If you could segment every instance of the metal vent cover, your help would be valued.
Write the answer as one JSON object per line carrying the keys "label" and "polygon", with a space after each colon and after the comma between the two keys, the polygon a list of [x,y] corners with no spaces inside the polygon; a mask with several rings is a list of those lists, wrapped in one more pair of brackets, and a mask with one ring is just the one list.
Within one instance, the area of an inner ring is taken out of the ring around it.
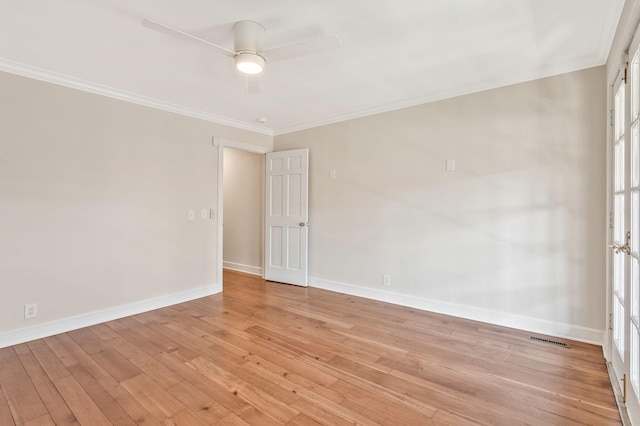
{"label": "metal vent cover", "polygon": [[535,341],[551,344],[562,347],[569,348],[570,348],[569,344],[562,342],[533,336],[530,336],[529,339]]}

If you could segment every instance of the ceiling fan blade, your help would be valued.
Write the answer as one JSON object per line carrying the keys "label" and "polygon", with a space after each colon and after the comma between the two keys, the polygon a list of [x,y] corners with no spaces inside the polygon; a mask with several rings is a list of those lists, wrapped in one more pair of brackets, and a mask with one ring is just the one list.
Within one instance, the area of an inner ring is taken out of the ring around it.
{"label": "ceiling fan blade", "polygon": [[330,50],[338,49],[342,46],[339,39],[336,35],[331,35],[296,43],[289,45],[271,49],[269,49],[259,52],[261,56],[265,57],[268,63],[272,62],[288,60],[303,56],[321,53]]}
{"label": "ceiling fan blade", "polygon": [[260,93],[260,79],[259,75],[247,75],[246,78],[246,82],[247,90],[248,94],[255,94]]}
{"label": "ceiling fan blade", "polygon": [[236,52],[210,42],[185,32],[148,19],[143,19],[141,24],[146,27],[159,32],[188,41],[194,41],[204,45],[217,51],[217,52],[232,58],[236,56]]}

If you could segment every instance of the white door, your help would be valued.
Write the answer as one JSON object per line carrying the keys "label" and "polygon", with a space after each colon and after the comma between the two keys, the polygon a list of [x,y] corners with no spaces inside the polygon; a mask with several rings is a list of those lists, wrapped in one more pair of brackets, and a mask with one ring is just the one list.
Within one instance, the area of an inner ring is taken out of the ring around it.
{"label": "white door", "polygon": [[628,358],[627,315],[628,291],[625,253],[617,249],[626,243],[626,197],[627,193],[625,173],[626,128],[626,85],[623,79],[624,71],[614,85],[614,117],[612,155],[612,198],[613,218],[612,245],[616,249],[611,251],[612,286],[611,307],[612,320],[611,345],[612,350],[610,362],[619,382],[621,393],[626,392],[626,369],[625,362]]}
{"label": "white door", "polygon": [[636,35],[629,51],[630,62],[626,69],[622,69],[613,89],[613,143],[611,147],[612,168],[611,166],[612,222],[610,261],[612,286],[610,295],[612,320],[610,361],[629,415],[633,423],[640,424],[640,84],[640,52],[638,48],[639,37]]}
{"label": "white door", "polygon": [[275,152],[266,154],[265,205],[265,240],[264,279],[272,281],[307,286],[308,252],[308,149]]}

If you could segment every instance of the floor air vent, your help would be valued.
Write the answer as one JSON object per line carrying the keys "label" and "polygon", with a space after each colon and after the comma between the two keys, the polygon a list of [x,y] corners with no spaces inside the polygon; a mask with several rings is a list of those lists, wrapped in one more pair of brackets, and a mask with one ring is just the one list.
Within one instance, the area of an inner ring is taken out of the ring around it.
{"label": "floor air vent", "polygon": [[562,347],[569,348],[570,346],[566,343],[538,337],[530,336],[530,340],[546,343],[551,344]]}

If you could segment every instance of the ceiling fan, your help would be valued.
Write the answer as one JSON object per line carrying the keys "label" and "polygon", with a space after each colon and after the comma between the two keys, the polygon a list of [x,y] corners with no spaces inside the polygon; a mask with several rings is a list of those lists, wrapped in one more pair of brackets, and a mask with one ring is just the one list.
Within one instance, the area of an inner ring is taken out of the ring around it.
{"label": "ceiling fan", "polygon": [[231,50],[178,29],[144,18],[141,23],[146,27],[168,35],[201,44],[220,54],[233,58],[237,70],[245,74],[247,78],[247,90],[251,94],[260,92],[260,85],[259,74],[264,70],[266,63],[276,62],[319,53],[339,48],[341,44],[337,36],[333,35],[321,37],[270,49],[263,49],[263,41],[265,29],[260,23],[247,20],[236,22],[233,27],[234,35],[234,48]]}

